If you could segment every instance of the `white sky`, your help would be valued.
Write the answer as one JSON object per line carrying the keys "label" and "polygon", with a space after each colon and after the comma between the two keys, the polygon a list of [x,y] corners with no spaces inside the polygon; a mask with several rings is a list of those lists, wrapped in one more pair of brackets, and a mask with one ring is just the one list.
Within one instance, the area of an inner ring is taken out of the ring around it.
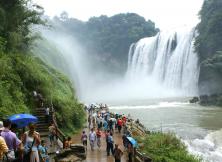
{"label": "white sky", "polygon": [[120,13],[132,12],[137,13],[142,16],[155,22],[156,26],[161,29],[169,29],[178,27],[195,25],[198,21],[198,13],[202,6],[203,0],[34,0],[32,1],[42,6],[45,10],[45,14],[51,16],[58,15],[65,10],[69,15],[69,17],[73,17],[84,21],[93,16],[107,15],[110,16]]}

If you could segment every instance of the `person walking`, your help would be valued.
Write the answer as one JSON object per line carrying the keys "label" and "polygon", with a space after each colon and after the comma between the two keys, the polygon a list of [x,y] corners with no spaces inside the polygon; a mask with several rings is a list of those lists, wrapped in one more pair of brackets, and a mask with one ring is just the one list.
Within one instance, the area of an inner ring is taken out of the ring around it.
{"label": "person walking", "polygon": [[4,139],[6,143],[9,150],[7,154],[8,159],[12,161],[16,159],[15,154],[16,152],[20,150],[22,146],[22,142],[18,139],[15,133],[10,130],[12,124],[10,120],[8,119],[6,120],[4,120],[3,123],[4,128],[1,133],[1,135]]}
{"label": "person walking", "polygon": [[51,147],[54,143],[56,135],[56,128],[54,124],[52,122],[51,124],[48,129],[49,129],[49,135],[50,145]]}
{"label": "person walking", "polygon": [[132,162],[133,154],[133,147],[131,143],[128,143],[128,149],[127,147],[128,157],[128,162]]}
{"label": "person walking", "polygon": [[100,129],[98,128],[96,133],[97,141],[97,145],[100,150],[101,144],[101,139],[102,133]]}
{"label": "person walking", "polygon": [[88,118],[88,128],[90,129],[92,123],[91,119],[91,115],[89,113]]}
{"label": "person walking", "polygon": [[121,118],[119,118],[117,122],[118,132],[121,133],[121,131],[123,123]]}
{"label": "person walking", "polygon": [[87,150],[87,136],[85,132],[86,131],[83,131],[81,137],[81,139],[82,143],[86,150]]}
{"label": "person walking", "polygon": [[49,123],[50,119],[50,108],[47,106],[46,105],[45,112],[45,122],[48,123]]}
{"label": "person walking", "polygon": [[40,155],[41,162],[49,162],[49,158],[48,151],[46,150],[48,150],[46,146],[46,142],[43,140],[42,139],[40,146],[39,144],[38,148]]}
{"label": "person walking", "polygon": [[94,147],[96,139],[96,134],[94,130],[94,128],[92,128],[89,134],[89,139],[92,152],[93,150],[94,152]]}
{"label": "person walking", "polygon": [[110,154],[110,150],[112,154],[114,153],[113,150],[113,143],[114,143],[112,135],[113,135],[111,131],[109,135],[108,134],[107,143],[107,156],[111,155]]}
{"label": "person walking", "polygon": [[121,157],[123,154],[122,150],[118,147],[118,144],[115,144],[114,154],[113,154],[115,161],[116,162],[121,162]]}

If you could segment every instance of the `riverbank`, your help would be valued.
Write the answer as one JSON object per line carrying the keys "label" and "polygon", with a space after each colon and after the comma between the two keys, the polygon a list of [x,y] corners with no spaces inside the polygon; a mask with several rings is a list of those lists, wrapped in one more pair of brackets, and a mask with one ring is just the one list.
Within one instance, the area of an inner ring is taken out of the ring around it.
{"label": "riverbank", "polygon": [[[137,140],[138,144],[138,148],[136,148],[136,150],[135,155],[139,154],[143,156],[141,159],[144,158],[152,160],[154,162],[170,161],[174,162],[183,162],[181,161],[188,162],[201,162],[200,158],[190,154],[187,149],[185,145],[175,134],[171,133],[155,132],[151,132],[146,129],[142,123],[140,123],[138,119],[134,121],[131,117],[131,119],[128,119],[127,126],[128,130],[130,131],[132,136]],[[139,157],[135,156],[135,158],[139,159]]]}
{"label": "riverbank", "polygon": [[[203,155],[190,150],[196,150],[198,146],[198,139],[204,138],[207,134],[207,130],[202,129],[199,124],[204,125],[206,119],[209,124],[209,112],[212,116],[215,111],[215,115],[221,114],[221,109],[213,109],[200,106],[197,104],[190,104],[187,102],[173,101],[169,102],[163,101],[158,103],[152,104],[146,103],[141,103],[135,106],[126,104],[117,106],[111,106],[110,108],[112,112],[127,114],[131,114],[132,118],[136,119],[138,118],[145,127],[149,129],[151,133],[146,135],[142,138],[139,136],[138,142],[141,143],[141,152],[146,154],[155,160],[155,156],[165,157],[170,156],[176,151],[174,149],[179,150],[177,152],[181,157],[179,158],[184,159],[184,155],[194,154],[195,161],[201,161],[197,158],[195,158],[195,155]],[[198,138],[195,146],[190,147],[187,143],[192,142],[197,138]],[[179,148],[175,145],[179,143],[174,137],[176,133],[176,137],[182,137],[178,139],[181,143]],[[146,145],[151,147],[152,150],[150,150],[144,146],[142,143],[146,144]],[[167,132],[175,132],[175,134],[170,133],[169,136]],[[162,141],[166,141],[166,143],[162,142],[163,143],[157,142],[161,140]],[[219,115],[217,119],[215,116],[215,120],[219,121]],[[153,152],[158,154],[152,156]],[[204,123],[199,123],[200,119]],[[213,129],[208,125],[209,129]],[[188,161],[192,161],[187,157]],[[147,143],[148,139],[150,143]],[[184,147],[184,141],[186,144]],[[189,146],[188,149],[186,146]],[[174,155],[177,157],[178,155]]]}

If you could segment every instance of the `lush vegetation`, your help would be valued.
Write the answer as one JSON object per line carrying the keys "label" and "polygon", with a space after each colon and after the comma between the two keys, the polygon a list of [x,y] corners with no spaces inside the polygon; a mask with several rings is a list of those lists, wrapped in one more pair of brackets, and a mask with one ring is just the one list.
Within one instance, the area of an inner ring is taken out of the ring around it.
{"label": "lush vegetation", "polygon": [[31,31],[32,31],[32,25],[39,24],[44,24],[44,21],[40,20],[43,13],[43,9],[39,6],[34,4],[32,4],[30,0],[1,0],[0,3],[0,49],[5,51],[8,52],[17,52],[19,51],[26,52],[30,46],[32,42],[36,37]]}
{"label": "lush vegetation", "polygon": [[153,36],[160,30],[155,27],[155,23],[150,20],[147,21],[142,17],[134,13],[120,14],[115,15],[110,17],[104,15],[99,17],[94,17],[90,18],[87,22],[83,22],[77,19],[69,18],[67,14],[63,13],[60,17],[55,17],[52,23],[55,27],[61,31],[67,32],[80,42],[80,43],[87,51],[89,53],[98,59],[102,63],[105,65],[113,70],[119,71],[120,70],[125,71],[127,62],[128,52],[130,45],[135,42],[144,37],[148,37]]}
{"label": "lush vegetation", "polygon": [[41,60],[30,53],[30,48],[33,42],[38,37],[34,33],[33,25],[45,24],[41,19],[43,11],[41,7],[34,5],[28,0],[0,0],[0,17],[1,21],[0,28],[0,68],[1,66],[0,75],[0,117],[1,119],[16,113],[33,113],[37,106],[33,98],[32,93],[35,90],[43,95],[46,104],[49,104],[53,103],[58,121],[59,126],[67,132],[71,132],[75,129],[81,127],[84,119],[84,114],[82,105],[77,100],[71,83],[66,77],[41,61]]}
{"label": "lush vegetation", "polygon": [[197,157],[192,156],[194,155],[190,155],[186,149],[186,146],[182,143],[180,139],[177,138],[174,134],[168,133],[153,132],[153,133],[148,134],[146,137],[142,138],[138,138],[138,142],[140,143],[141,147],[141,151],[151,157],[154,162],[200,162],[200,159]]}
{"label": "lush vegetation", "polygon": [[[28,113],[28,112],[33,113],[37,105],[36,104],[32,95],[34,90],[40,92],[44,97],[46,104],[50,105],[52,101],[55,108],[58,121],[59,125],[64,129],[71,131],[75,128],[80,128],[84,120],[84,115],[82,105],[78,103],[74,93],[73,88],[69,80],[63,75],[59,73],[42,62],[41,60],[30,55],[17,54],[13,53],[14,54],[1,54],[0,61],[0,65],[2,68],[0,75],[0,118],[2,118],[12,114],[25,112]],[[67,123],[63,126],[62,123]],[[78,117],[81,116],[81,118]]]}
{"label": "lush vegetation", "polygon": [[196,51],[198,52],[200,60],[201,67],[200,72],[200,78],[199,82],[200,88],[200,92],[205,94],[208,93],[220,93],[222,92],[222,88],[221,84],[222,80],[222,65],[221,67],[222,62],[221,58],[222,54],[220,51],[222,51],[222,1],[220,0],[205,0],[201,10],[199,14],[202,21],[198,24],[197,29],[199,34],[196,39],[195,43],[196,47]]}

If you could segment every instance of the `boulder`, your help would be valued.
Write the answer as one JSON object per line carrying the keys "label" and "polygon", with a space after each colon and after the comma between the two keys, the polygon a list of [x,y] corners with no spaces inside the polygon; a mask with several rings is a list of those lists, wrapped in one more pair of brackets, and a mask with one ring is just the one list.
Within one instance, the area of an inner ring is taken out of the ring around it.
{"label": "boulder", "polygon": [[190,100],[188,101],[191,103],[196,103],[200,100],[199,99],[198,97],[194,97]]}
{"label": "boulder", "polygon": [[55,158],[55,162],[81,162],[85,160],[86,158],[86,154],[85,147],[83,145],[79,144],[71,144],[71,147],[69,149],[65,149],[60,152],[61,153],[56,154]]}

